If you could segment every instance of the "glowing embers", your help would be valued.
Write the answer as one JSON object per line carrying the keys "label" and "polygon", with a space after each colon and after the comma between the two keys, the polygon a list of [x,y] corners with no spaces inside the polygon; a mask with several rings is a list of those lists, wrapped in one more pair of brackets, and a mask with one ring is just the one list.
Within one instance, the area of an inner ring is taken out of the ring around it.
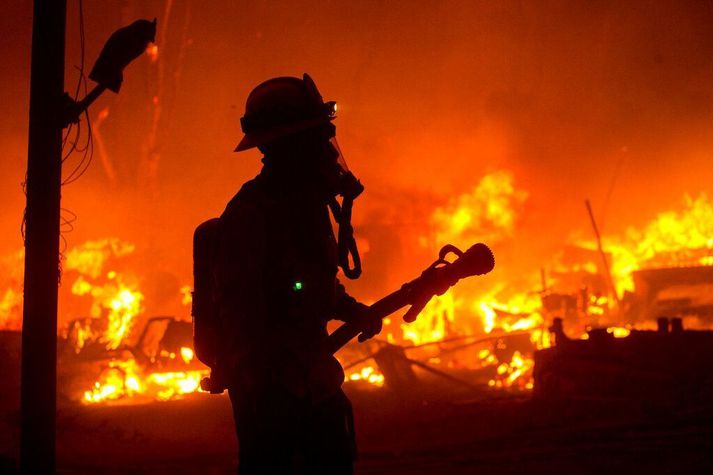
{"label": "glowing embers", "polygon": [[194,356],[194,352],[192,348],[186,347],[181,347],[180,350],[180,356],[184,363],[188,364],[192,361],[193,361]]}
{"label": "glowing embers", "polygon": [[498,364],[496,372],[496,377],[488,381],[488,386],[498,388],[516,388],[522,390],[529,390],[533,389],[532,370],[534,367],[534,362],[532,358],[523,356],[519,351],[514,351],[511,361]]}
{"label": "glowing embers", "polygon": [[147,383],[147,387],[155,392],[155,398],[159,400],[167,400],[180,396],[196,392],[200,390],[200,380],[209,375],[207,370],[202,371],[194,370],[192,371],[187,371],[160,373],[150,373],[146,379]]}
{"label": "glowing embers", "polygon": [[[111,360],[102,372],[91,390],[85,391],[83,400],[86,404],[113,401],[134,397],[141,396],[148,400],[155,400],[164,401],[199,391],[200,387],[200,380],[208,374],[208,370],[158,371],[152,371],[142,368],[133,357],[124,357],[120,359]],[[173,358],[180,358],[187,364],[193,360],[193,349],[186,347],[182,347],[178,357],[174,353]]]}
{"label": "glowing embers", "polygon": [[141,393],[143,390],[143,385],[139,367],[134,359],[123,359],[110,361],[107,366],[101,373],[99,378],[91,389],[84,392],[83,402],[88,403],[95,403],[119,399],[125,397]]}
{"label": "glowing embers", "polygon": [[350,381],[354,382],[361,381],[371,384],[377,387],[383,387],[385,378],[383,374],[382,374],[373,366],[368,365],[362,367],[358,370],[352,372],[345,376],[345,382]]}
{"label": "glowing embers", "polygon": [[490,349],[483,349],[478,352],[478,359],[483,367],[496,367],[496,374],[488,382],[488,386],[500,389],[510,389],[527,390],[532,389],[532,370],[534,366],[532,355],[535,350],[549,347],[551,343],[544,319],[540,311],[541,304],[538,297],[530,294],[516,294],[508,303],[501,303],[492,298],[490,301],[484,300],[474,302],[472,308],[480,313],[484,333],[500,335]]}
{"label": "glowing embers", "polygon": [[621,327],[609,327],[606,331],[611,334],[616,338],[625,338],[629,336],[631,332],[631,328]]}

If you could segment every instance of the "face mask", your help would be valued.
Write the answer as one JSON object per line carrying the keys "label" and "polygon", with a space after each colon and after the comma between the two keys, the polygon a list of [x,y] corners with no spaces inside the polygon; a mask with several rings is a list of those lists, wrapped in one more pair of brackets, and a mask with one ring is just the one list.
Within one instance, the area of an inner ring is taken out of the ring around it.
{"label": "face mask", "polygon": [[355,200],[364,190],[364,187],[361,183],[352,173],[349,169],[339,147],[336,137],[330,138],[330,148],[334,150],[336,164],[335,171],[335,175],[332,180],[333,183],[332,187],[335,195],[341,196],[345,199]]}

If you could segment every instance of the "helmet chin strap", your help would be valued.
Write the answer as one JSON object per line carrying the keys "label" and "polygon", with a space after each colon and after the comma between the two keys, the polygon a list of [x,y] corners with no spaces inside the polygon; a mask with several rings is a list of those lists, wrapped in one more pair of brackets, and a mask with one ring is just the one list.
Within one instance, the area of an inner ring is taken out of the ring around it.
{"label": "helmet chin strap", "polygon": [[[362,273],[361,262],[356,242],[353,235],[353,228],[351,224],[351,219],[354,196],[347,195],[343,198],[341,207],[335,196],[328,203],[335,220],[339,224],[337,245],[338,249],[338,263],[347,278],[352,279],[358,279]],[[349,260],[350,255],[354,265],[351,268]]]}

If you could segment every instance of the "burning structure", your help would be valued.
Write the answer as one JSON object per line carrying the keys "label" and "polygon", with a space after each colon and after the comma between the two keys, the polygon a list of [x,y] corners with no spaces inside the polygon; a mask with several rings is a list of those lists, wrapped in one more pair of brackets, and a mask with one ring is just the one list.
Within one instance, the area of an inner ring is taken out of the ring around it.
{"label": "burning structure", "polygon": [[[417,379],[413,372],[462,378],[469,384],[498,389],[526,391],[533,390],[534,351],[551,347],[552,339],[548,328],[557,317],[575,340],[603,331],[619,339],[633,332],[654,327],[659,316],[683,319],[690,328],[705,329],[710,325],[711,266],[655,268],[656,261],[670,266],[675,255],[680,263],[708,264],[712,250],[708,241],[695,240],[709,232],[706,217],[713,211],[705,194],[697,199],[684,201],[679,211],[662,213],[642,231],[630,229],[629,234],[644,238],[636,248],[627,248],[622,242],[610,247],[605,236],[617,288],[624,292],[617,308],[604,282],[596,256],[581,246],[575,254],[580,262],[569,262],[561,256],[554,256],[550,278],[541,288],[504,289],[505,282],[496,282],[474,288],[454,289],[431,300],[415,323],[403,323],[396,317],[387,318],[381,339],[364,347],[354,344],[344,350],[339,358],[348,367],[346,381],[380,387],[387,383],[385,372],[411,383],[393,381],[389,387],[405,389]],[[193,360],[191,325],[187,318],[190,306],[190,285],[175,283],[170,289],[178,317],[151,317],[145,313],[143,283],[130,261],[136,246],[114,238],[88,242],[66,252],[63,293],[66,310],[76,316],[63,327],[60,337],[61,392],[70,401],[93,403],[131,398],[167,399],[195,392],[208,370]],[[473,192],[454,201],[451,209],[437,208],[432,217],[438,239],[458,241],[470,220],[491,231],[493,239],[499,231],[510,233],[517,207],[527,192],[515,188],[510,174],[499,172],[485,177]],[[8,298],[5,330],[19,327],[18,305]],[[649,236],[662,233],[661,222],[670,227],[677,239],[669,243]],[[556,293],[555,288],[574,285],[578,286],[575,293]],[[4,291],[6,296],[17,295],[18,289],[11,286]],[[642,242],[651,242],[659,250],[652,253]],[[646,256],[645,265],[635,260],[636,254]],[[679,239],[685,233],[693,237],[688,241]],[[402,348],[395,353],[388,348]]]}
{"label": "burning structure", "polygon": [[575,397],[584,398],[626,399],[663,405],[690,404],[699,404],[709,399],[713,386],[710,378],[711,344],[713,337],[711,330],[685,330],[681,318],[660,317],[657,330],[632,330],[624,337],[617,338],[615,334],[604,329],[592,329],[586,334],[587,339],[570,340],[562,329],[562,320],[555,320],[554,328],[557,344],[552,348],[537,352],[535,360],[535,395],[543,398],[563,399]]}

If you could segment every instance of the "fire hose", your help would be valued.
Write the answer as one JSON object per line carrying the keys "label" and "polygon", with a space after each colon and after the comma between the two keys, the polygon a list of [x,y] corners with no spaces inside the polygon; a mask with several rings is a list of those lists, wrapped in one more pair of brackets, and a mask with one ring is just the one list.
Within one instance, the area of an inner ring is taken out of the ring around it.
{"label": "fire hose", "polygon": [[[442,295],[460,280],[471,276],[488,274],[494,267],[495,263],[492,251],[484,244],[479,243],[472,246],[464,252],[452,245],[448,244],[441,249],[437,260],[433,263],[417,278],[405,284],[398,290],[377,301],[369,307],[370,319],[382,319],[403,307],[411,305],[403,318],[408,323],[413,322],[433,296]],[[364,321],[345,323],[328,336],[328,347],[331,352],[335,353],[363,331]],[[458,257],[452,262],[447,261],[446,257],[452,253]]]}

